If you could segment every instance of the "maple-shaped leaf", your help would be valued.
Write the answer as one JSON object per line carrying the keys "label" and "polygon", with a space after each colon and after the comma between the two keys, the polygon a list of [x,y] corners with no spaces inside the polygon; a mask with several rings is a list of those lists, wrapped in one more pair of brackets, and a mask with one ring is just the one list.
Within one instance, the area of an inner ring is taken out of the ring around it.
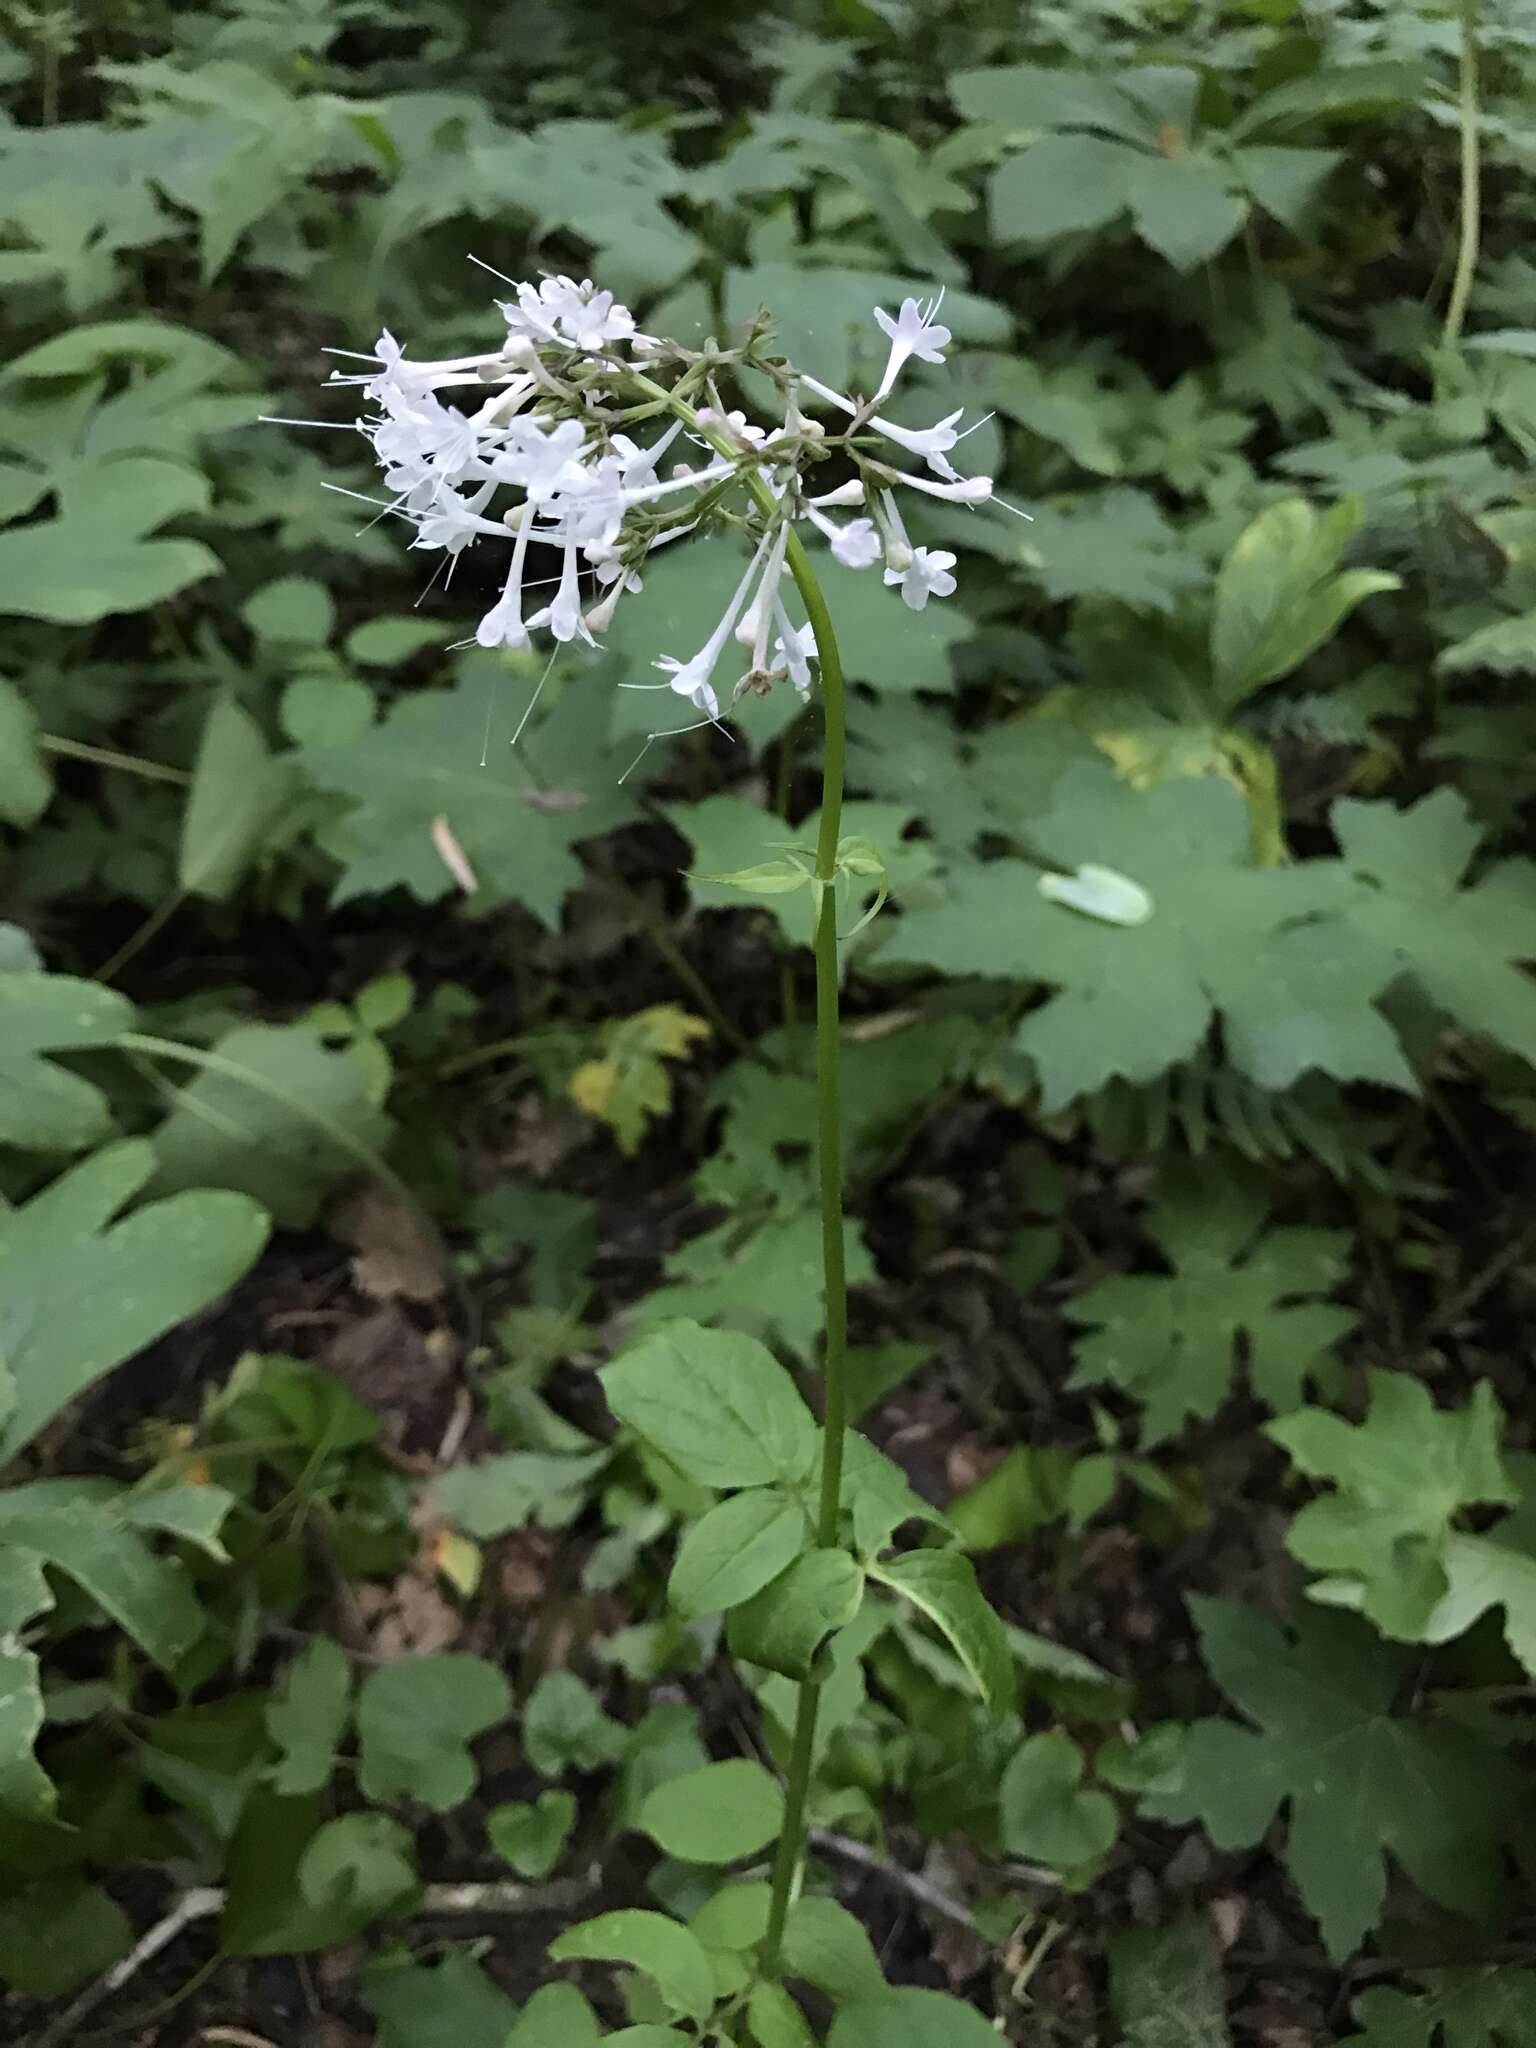
{"label": "maple-shaped leaf", "polygon": [[1375,953],[1362,960],[1353,929],[1329,914],[1356,898],[1360,888],[1335,861],[1313,861],[1281,869],[1254,865],[1249,812],[1240,792],[1222,776],[1176,778],[1139,790],[1121,781],[1104,761],[1082,761],[1060,774],[1045,808],[1014,827],[1054,867],[1073,875],[1083,865],[1112,870],[1142,891],[1151,907],[1140,923],[1106,921],[1042,893],[1040,872],[1021,861],[1001,860],[954,870],[946,900],[934,909],[902,915],[884,951],[885,959],[922,963],[948,973],[1041,979],[1061,992],[1023,1020],[1015,1045],[1035,1062],[1047,1113],[1117,1077],[1142,1084],[1196,1053],[1219,1014],[1230,1061],[1264,1089],[1287,1088],[1309,1069],[1412,1088],[1413,1075],[1373,996],[1392,979],[1392,963]]}
{"label": "maple-shaped leaf", "polygon": [[356,807],[327,836],[327,844],[345,864],[333,901],[404,886],[422,901],[433,901],[462,886],[440,852],[443,820],[487,901],[520,901],[548,927],[557,925],[563,900],[581,881],[583,871],[571,848],[632,818],[636,804],[617,781],[623,767],[605,748],[602,703],[578,683],[569,688],[550,716],[511,747],[507,740],[534,678],[512,682],[498,661],[467,662],[462,682],[451,692],[418,691],[398,701],[384,723],[344,746],[306,748],[302,762],[318,786],[353,797]]}
{"label": "maple-shaped leaf", "polygon": [[1389,1853],[1423,1891],[1442,1905],[1477,1918],[1492,1912],[1500,1875],[1499,1842],[1519,1820],[1517,1780],[1501,1753],[1470,1732],[1423,1714],[1392,1711],[1418,1654],[1382,1642],[1355,1618],[1315,1610],[1302,1615],[1292,1637],[1243,1604],[1195,1596],[1190,1601],[1206,1665],[1224,1693],[1253,1726],[1217,1717],[1196,1722],[1186,1740],[1178,1788],[1149,1795],[1142,1811],[1165,1822],[1200,1822],[1220,1850],[1250,1848],[1262,1840],[1283,1805],[1290,1817],[1283,1859],[1333,1958],[1343,1958],[1381,1916]]}
{"label": "maple-shaped leaf", "polygon": [[133,1024],[133,1010],[123,997],[99,984],[24,967],[0,973],[0,1148],[7,1145],[48,1152],[76,1152],[105,1135],[111,1123],[108,1103],[98,1087],[44,1055],[109,1044]]}
{"label": "maple-shaped leaf", "polygon": [[672,1080],[666,1061],[689,1059],[695,1041],[710,1037],[711,1026],[675,1004],[660,1004],[602,1025],[598,1052],[575,1070],[568,1083],[568,1092],[579,1108],[610,1125],[625,1156],[633,1155],[651,1122],[670,1111],[673,1097]]}
{"label": "maple-shaped leaf", "polygon": [[[745,1331],[780,1344],[802,1357],[810,1357],[824,1322],[821,1225],[815,1205],[784,1199],[769,1214],[738,1215],[682,1245],[666,1258],[664,1283],[653,1289],[635,1311],[634,1320],[641,1327],[682,1317]],[[850,1219],[843,1224],[848,1283],[857,1286],[875,1279],[875,1267],[860,1224]]]}
{"label": "maple-shaped leaf", "polygon": [[1422,1989],[1419,1993],[1383,1986],[1373,1987],[1355,2000],[1351,2015],[1362,2030],[1343,2038],[1338,2048],[1536,2048],[1536,1971],[1507,1964],[1493,1964],[1470,1969],[1414,1972]]}
{"label": "maple-shaped leaf", "polygon": [[1295,1299],[1328,1291],[1341,1278],[1348,1264],[1349,1233],[1296,1225],[1264,1230],[1267,1202],[1259,1187],[1225,1170],[1219,1178],[1193,1170],[1169,1177],[1164,1192],[1142,1223],[1172,1269],[1168,1275],[1113,1275],[1072,1299],[1066,1313],[1094,1332],[1077,1346],[1073,1385],[1115,1384],[1143,1403],[1143,1439],[1151,1444],[1170,1436],[1189,1416],[1208,1417],[1222,1404],[1231,1385],[1237,1339],[1245,1335],[1253,1389],[1273,1408],[1291,1407],[1299,1399],[1304,1379],[1358,1320],[1352,1311],[1332,1303]]}
{"label": "maple-shaped leaf", "polygon": [[1450,1585],[1443,1556],[1463,1509],[1483,1504],[1513,1505],[1518,1497],[1499,1455],[1503,1418],[1491,1385],[1481,1380],[1467,1403],[1456,1410],[1437,1410],[1424,1384],[1404,1371],[1376,1371],[1370,1377],[1369,1415],[1357,1425],[1323,1409],[1309,1407],[1268,1426],[1268,1431],[1308,1477],[1333,1483],[1334,1492],[1305,1506],[1290,1525],[1286,1545],[1304,1566],[1331,1575],[1312,1587],[1312,1597],[1363,1611],[1383,1632],[1400,1640],[1418,1640]]}
{"label": "maple-shaped leaf", "polygon": [[1343,801],[1332,807],[1331,822],[1342,849],[1344,865],[1361,885],[1348,910],[1348,927],[1364,973],[1390,979],[1407,974],[1435,1006],[1469,1031],[1487,1035],[1527,1059],[1536,1061],[1536,981],[1516,963],[1536,959],[1536,863],[1524,858],[1499,862],[1468,889],[1460,885],[1482,834],[1462,795],[1444,786],[1403,811],[1387,803]]}

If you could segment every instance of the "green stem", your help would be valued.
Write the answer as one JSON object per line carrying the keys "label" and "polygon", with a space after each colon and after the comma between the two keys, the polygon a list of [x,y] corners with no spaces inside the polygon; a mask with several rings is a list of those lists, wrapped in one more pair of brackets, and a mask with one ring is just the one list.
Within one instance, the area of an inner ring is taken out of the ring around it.
{"label": "green stem", "polygon": [[1461,0],[1460,101],[1460,238],[1455,272],[1444,324],[1443,342],[1452,347],[1460,340],[1478,259],[1480,236],[1480,161],[1478,141],[1479,101],[1477,21],[1477,0]]}
{"label": "green stem", "polygon": [[181,785],[189,784],[192,778],[188,772],[136,756],[47,733],[36,735],[36,745],[45,752],[131,773],[146,779]]}
{"label": "green stem", "polygon": [[[843,1225],[836,864],[841,825],[846,738],[844,685],[837,642],[823,593],[797,534],[790,529],[786,554],[816,639],[825,729],[821,820],[816,855],[816,877],[822,885],[815,935],[817,1147],[825,1292],[824,1443],[816,1538],[821,1549],[837,1547],[847,1420],[847,1307]],[[806,1812],[820,1694],[820,1681],[808,1678],[800,1688],[787,1780],[785,1812],[774,1865],[768,1925],[759,1965],[765,1977],[775,1974],[788,1911],[804,1856]]]}

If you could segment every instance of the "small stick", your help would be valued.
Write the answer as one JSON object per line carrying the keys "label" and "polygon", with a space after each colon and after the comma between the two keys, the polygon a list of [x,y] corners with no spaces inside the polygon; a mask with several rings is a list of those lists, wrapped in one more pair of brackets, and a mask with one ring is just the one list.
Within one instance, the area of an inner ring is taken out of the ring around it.
{"label": "small stick", "polygon": [[167,1913],[147,1931],[131,1951],[77,1997],[67,2009],[32,2043],[32,2048],[65,2048],[75,2037],[79,2022],[126,1984],[190,1924],[222,1911],[225,1895],[221,1888],[198,1887],[186,1890]]}
{"label": "small stick", "polygon": [[813,1825],[808,1831],[808,1839],[815,1848],[876,1875],[933,1912],[974,1934],[978,1931],[971,1912],[961,1901],[920,1875],[904,1868],[857,1840]]}

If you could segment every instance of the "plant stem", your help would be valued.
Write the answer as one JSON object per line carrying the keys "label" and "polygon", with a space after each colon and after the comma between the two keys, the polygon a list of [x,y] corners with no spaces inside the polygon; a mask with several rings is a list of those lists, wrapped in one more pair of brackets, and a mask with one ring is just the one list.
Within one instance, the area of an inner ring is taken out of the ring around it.
{"label": "plant stem", "polygon": [[[815,873],[822,886],[815,933],[817,1147],[825,1289],[824,1438],[817,1526],[818,1546],[835,1549],[838,1540],[847,1410],[846,1364],[847,1312],[844,1246],[839,1051],[839,970],[835,879],[843,797],[845,750],[844,686],[838,647],[824,596],[797,534],[790,529],[786,556],[816,638],[825,726],[822,804]],[[765,1977],[775,1974],[787,1915],[804,1854],[806,1805],[813,1761],[821,1682],[808,1678],[799,1692],[788,1774],[784,1818],[775,1859],[768,1925],[759,1965]]]}
{"label": "plant stem", "polygon": [[1479,101],[1477,21],[1477,0],[1461,0],[1460,101],[1460,237],[1456,266],[1443,331],[1443,343],[1454,346],[1460,339],[1478,259],[1480,236],[1480,161],[1478,141]]}
{"label": "plant stem", "polygon": [[42,751],[133,774],[146,779],[181,785],[189,784],[192,778],[188,772],[153,761],[48,733],[38,733],[36,743]]}

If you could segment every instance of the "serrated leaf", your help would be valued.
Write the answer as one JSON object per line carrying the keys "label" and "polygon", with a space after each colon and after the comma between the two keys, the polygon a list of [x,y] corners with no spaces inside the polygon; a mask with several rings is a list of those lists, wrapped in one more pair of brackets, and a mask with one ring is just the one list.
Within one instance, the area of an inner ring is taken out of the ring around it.
{"label": "serrated leaf", "polygon": [[1012,1705],[1017,1691],[1017,1679],[1003,1624],[978,1587],[971,1560],[956,1549],[912,1551],[898,1558],[869,1565],[870,1576],[906,1599],[939,1628],[967,1670],[987,1706],[996,1714]]}
{"label": "serrated leaf", "polygon": [[1422,1714],[1392,1712],[1417,1653],[1379,1643],[1365,1624],[1340,1615],[1307,1612],[1290,1638],[1254,1611],[1229,1602],[1191,1599],[1205,1661],[1222,1689],[1253,1726],[1214,1718],[1195,1723],[1186,1742],[1181,1788],[1151,1796],[1143,1809],[1161,1820],[1202,1822],[1219,1849],[1247,1848],[1260,1840],[1283,1805],[1290,1811],[1285,1861],[1332,1957],[1343,1958],[1379,1918],[1385,1895],[1388,1853],[1432,1899],[1475,1918],[1491,1909],[1499,1880],[1498,1841],[1511,1825],[1509,1769],[1497,1752],[1462,1730]]}
{"label": "serrated leaf", "polygon": [[469,1796],[476,1782],[476,1767],[467,1744],[506,1717],[511,1709],[511,1690],[501,1672],[482,1658],[464,1653],[444,1652],[419,1656],[372,1671],[362,1685],[356,1709],[362,1789],[368,1797],[382,1802],[406,1796],[443,1812]]}
{"label": "serrated leaf", "polygon": [[327,1638],[317,1637],[290,1666],[282,1694],[273,1696],[266,1709],[267,1730],[282,1753],[270,1776],[274,1789],[285,1797],[319,1792],[329,1780],[350,1712],[351,1668],[343,1651]]}
{"label": "serrated leaf", "polygon": [[677,1321],[636,1342],[600,1375],[610,1408],[689,1477],[708,1487],[730,1488],[801,1480],[816,1457],[818,1432],[789,1375],[760,1343],[739,1333],[706,1329],[690,1321]]}
{"label": "serrated leaf", "polygon": [[491,1540],[540,1518],[548,1526],[564,1526],[608,1460],[608,1452],[577,1453],[518,1451],[457,1465],[432,1480],[423,1497],[426,1510],[481,1540]]}
{"label": "serrated leaf", "polygon": [[1142,1440],[1155,1444],[1172,1434],[1191,1416],[1208,1417],[1222,1405],[1231,1386],[1238,1338],[1246,1335],[1253,1390],[1272,1408],[1288,1409],[1299,1399],[1304,1381],[1358,1320],[1349,1309],[1296,1298],[1330,1291],[1348,1270],[1349,1238],[1344,1232],[1301,1226],[1264,1230],[1267,1202],[1262,1187],[1227,1170],[1219,1174],[1192,1169],[1171,1175],[1144,1225],[1172,1269],[1168,1278],[1129,1273],[1104,1278],[1071,1300],[1066,1313],[1093,1332],[1077,1344],[1074,1385],[1117,1385],[1143,1404]]}
{"label": "serrated leaf", "polygon": [[710,1037],[711,1025],[674,1004],[664,1003],[606,1023],[599,1030],[599,1056],[582,1063],[571,1076],[567,1090],[578,1108],[610,1125],[624,1155],[632,1157],[652,1122],[669,1113],[674,1088],[667,1062],[688,1059],[697,1043]]}

